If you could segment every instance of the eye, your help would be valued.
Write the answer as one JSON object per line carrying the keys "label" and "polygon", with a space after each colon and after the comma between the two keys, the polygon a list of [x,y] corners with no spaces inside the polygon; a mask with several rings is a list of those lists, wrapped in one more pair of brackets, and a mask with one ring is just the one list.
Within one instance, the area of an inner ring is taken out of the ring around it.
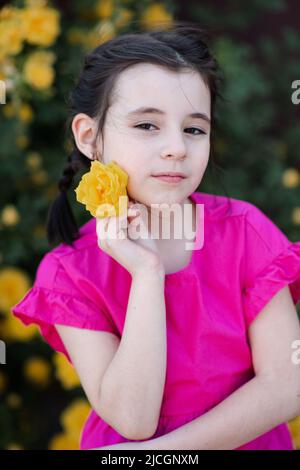
{"label": "eye", "polygon": [[[140,124],[134,127],[137,128],[141,128],[145,130],[147,130],[141,127],[142,126],[150,126],[148,125],[152,126],[150,125],[154,126],[150,123],[144,123]],[[156,127],[155,125],[154,127]]]}
{"label": "eye", "polygon": [[199,135],[203,134],[206,135],[206,134],[203,130],[193,127],[187,129],[191,129],[194,130],[199,131],[199,134],[192,134],[195,135]]}
{"label": "eye", "polygon": [[[157,127],[155,126],[150,123],[143,123],[135,126],[133,127],[137,128],[140,128],[144,130],[148,130],[150,129],[146,129],[140,126],[152,126]],[[189,128],[186,129],[190,129],[194,130],[199,131],[199,134],[192,133],[194,134],[192,135],[199,135],[203,134],[206,135],[206,133],[200,129],[193,127]]]}

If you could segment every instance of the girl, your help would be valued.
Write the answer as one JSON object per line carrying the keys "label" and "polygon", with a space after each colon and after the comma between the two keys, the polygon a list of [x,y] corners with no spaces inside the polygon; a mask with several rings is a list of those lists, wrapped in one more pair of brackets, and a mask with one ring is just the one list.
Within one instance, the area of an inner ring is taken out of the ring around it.
{"label": "girl", "polygon": [[[299,323],[295,306],[300,298],[300,243],[291,243],[281,230],[256,206],[248,202],[197,191],[209,161],[211,133],[220,78],[218,64],[208,49],[202,30],[195,25],[178,23],[171,28],[144,33],[124,34],[96,47],[85,59],[83,68],[70,98],[70,119],[74,148],[59,185],[61,193],[49,212],[48,231],[50,244],[57,240],[61,243],[44,256],[39,266],[33,287],[13,309],[13,313],[25,324],[36,323],[46,341],[56,350],[64,354],[75,367],[92,408],[81,434],[80,449],[110,448],[151,449],[224,449],[257,450],[294,449],[287,422],[300,413],[300,371],[294,350],[300,337]],[[153,237],[155,227],[147,228],[148,238],[131,239],[126,228],[121,231],[128,236],[121,240],[115,217],[91,219],[78,230],[70,209],[66,194],[78,169],[89,169],[93,158],[105,163],[115,161],[129,176],[127,187],[131,209],[126,216],[127,221],[145,227],[152,214],[170,222],[171,232],[169,238]],[[186,249],[187,237],[175,238],[174,227],[186,207],[189,213],[184,226],[195,228],[194,250]],[[156,208],[161,204],[179,207],[172,220]],[[157,173],[179,172],[185,177],[177,179],[158,178]],[[196,249],[196,241],[203,235],[202,249]]]}

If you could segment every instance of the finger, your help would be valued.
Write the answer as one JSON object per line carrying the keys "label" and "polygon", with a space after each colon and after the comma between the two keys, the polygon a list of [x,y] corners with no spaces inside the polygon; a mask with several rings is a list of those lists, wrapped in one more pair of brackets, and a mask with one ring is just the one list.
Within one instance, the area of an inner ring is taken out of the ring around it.
{"label": "finger", "polygon": [[109,222],[109,218],[97,218],[96,228],[97,236],[102,239],[105,239],[107,235],[107,230]]}
{"label": "finger", "polygon": [[107,229],[107,235],[109,239],[122,239],[126,238],[126,233],[128,224],[127,221],[127,214],[124,214],[120,216],[111,217],[108,224]]}

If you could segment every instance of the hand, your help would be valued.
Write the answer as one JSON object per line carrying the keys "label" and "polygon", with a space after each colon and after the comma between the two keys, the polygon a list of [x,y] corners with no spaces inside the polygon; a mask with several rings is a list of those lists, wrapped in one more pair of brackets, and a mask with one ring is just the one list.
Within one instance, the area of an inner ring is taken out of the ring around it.
{"label": "hand", "polygon": [[[147,214],[147,210],[140,210],[138,214],[133,208],[133,201],[129,201],[129,206],[128,213],[122,216],[112,216],[104,218],[96,217],[96,228],[98,239],[98,246],[112,257],[127,270],[133,276],[142,270],[145,271],[158,271],[164,275],[164,269],[162,261],[157,248],[156,242],[150,235],[147,226],[146,220]],[[146,238],[131,239],[134,233],[134,227],[140,225],[143,234],[145,234]]]}

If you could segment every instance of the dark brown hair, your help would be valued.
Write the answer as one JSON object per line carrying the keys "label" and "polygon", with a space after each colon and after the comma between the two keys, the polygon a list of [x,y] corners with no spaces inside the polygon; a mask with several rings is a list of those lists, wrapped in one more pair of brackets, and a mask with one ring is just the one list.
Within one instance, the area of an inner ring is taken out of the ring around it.
{"label": "dark brown hair", "polygon": [[91,160],[82,153],[76,146],[71,126],[74,116],[79,113],[84,113],[98,121],[98,133],[103,130],[107,111],[110,105],[116,82],[122,71],[133,65],[140,63],[149,63],[163,66],[172,71],[181,71],[185,69],[192,69],[198,72],[210,90],[211,98],[211,116],[212,128],[215,121],[215,107],[217,98],[223,98],[220,91],[220,86],[224,78],[217,62],[208,49],[207,41],[210,34],[195,24],[188,22],[177,21],[167,28],[157,29],[147,32],[138,32],[122,34],[97,46],[83,58],[83,66],[73,89],[70,93],[68,100],[69,116],[67,122],[67,129],[70,133],[74,148],[68,158],[68,162],[58,183],[60,193],[49,209],[47,220],[47,237],[50,245],[60,241],[73,246],[72,242],[78,238],[79,230],[67,197],[67,192],[71,185],[75,174],[82,169],[90,170]]}

